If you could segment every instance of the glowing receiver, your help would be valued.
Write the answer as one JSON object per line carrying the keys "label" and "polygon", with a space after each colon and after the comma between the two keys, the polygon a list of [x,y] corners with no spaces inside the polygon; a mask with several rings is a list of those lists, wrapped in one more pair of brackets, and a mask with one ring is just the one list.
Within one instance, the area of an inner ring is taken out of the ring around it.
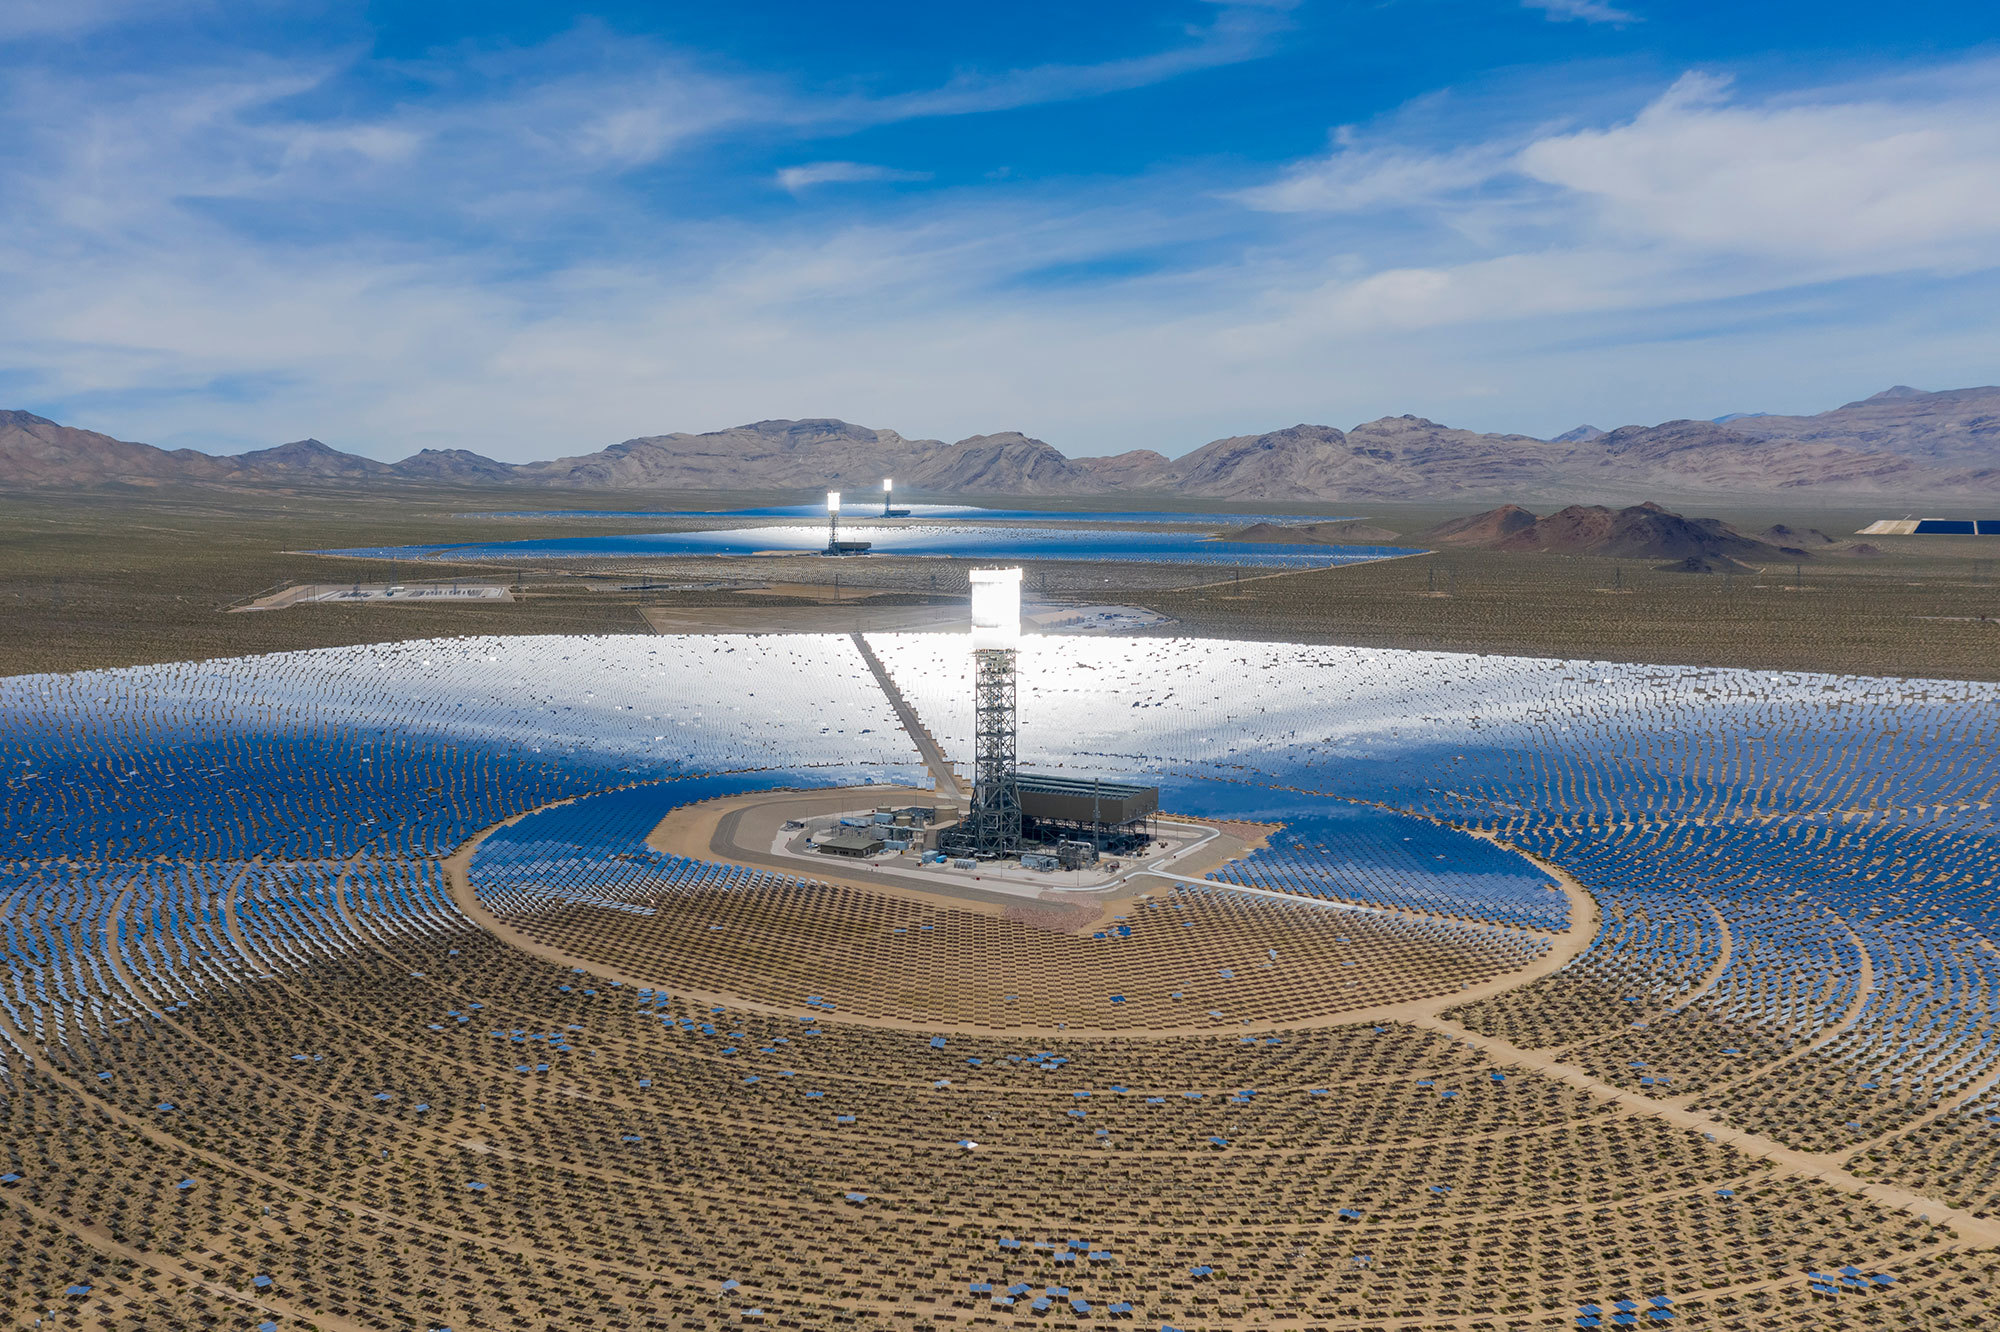
{"label": "glowing receiver", "polygon": [[1020,635],[1020,590],[1022,570],[1018,568],[1001,569],[975,569],[970,571],[972,642],[974,651],[993,649],[1011,650],[1017,648]]}

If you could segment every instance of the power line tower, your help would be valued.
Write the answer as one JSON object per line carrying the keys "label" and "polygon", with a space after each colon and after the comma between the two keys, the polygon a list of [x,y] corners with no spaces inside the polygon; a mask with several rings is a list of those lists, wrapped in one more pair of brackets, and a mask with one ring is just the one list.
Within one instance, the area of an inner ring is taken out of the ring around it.
{"label": "power line tower", "polygon": [[1020,589],[1022,570],[1012,569],[977,569],[970,571],[975,723],[974,796],[967,820],[975,854],[1004,855],[1018,850],[1023,838],[1017,762],[1017,652],[1020,629]]}

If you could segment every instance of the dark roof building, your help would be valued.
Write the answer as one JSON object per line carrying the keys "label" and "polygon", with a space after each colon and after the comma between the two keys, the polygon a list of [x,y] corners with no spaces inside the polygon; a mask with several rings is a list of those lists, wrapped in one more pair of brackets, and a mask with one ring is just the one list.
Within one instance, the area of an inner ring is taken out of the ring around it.
{"label": "dark roof building", "polygon": [[868,833],[853,829],[843,829],[827,841],[817,844],[820,852],[853,858],[866,858],[874,855],[885,849],[883,840]]}
{"label": "dark roof building", "polygon": [[1023,817],[1064,823],[1101,824],[1110,827],[1126,825],[1156,814],[1159,808],[1159,788],[1103,780],[1022,773],[1017,778]]}

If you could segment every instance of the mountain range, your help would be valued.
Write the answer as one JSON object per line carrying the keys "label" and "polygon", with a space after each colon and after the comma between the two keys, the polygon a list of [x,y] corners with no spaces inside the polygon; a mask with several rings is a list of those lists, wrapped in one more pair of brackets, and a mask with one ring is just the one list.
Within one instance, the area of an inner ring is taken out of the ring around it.
{"label": "mountain range", "polygon": [[1248,501],[1427,500],[1467,497],[1627,496],[1641,492],[1698,495],[2000,496],[2000,386],[1929,392],[1900,386],[1812,417],[1740,413],[1722,421],[1681,420],[1602,431],[1583,425],[1549,440],[1455,429],[1414,415],[1387,417],[1346,429],[1310,424],[1216,440],[1176,459],[1145,449],[1107,457],[1070,458],[1043,441],[1010,431],[948,443],[827,419],[761,421],[720,431],[636,437],[587,454],[509,465],[467,450],[426,450],[392,464],[346,453],[311,439],[226,457],[124,441],[20,411],[0,411],[0,485],[16,488],[194,484],[238,487],[397,483],[629,490],[877,489],[883,476],[895,476],[900,495],[1017,495],[1149,493]]}

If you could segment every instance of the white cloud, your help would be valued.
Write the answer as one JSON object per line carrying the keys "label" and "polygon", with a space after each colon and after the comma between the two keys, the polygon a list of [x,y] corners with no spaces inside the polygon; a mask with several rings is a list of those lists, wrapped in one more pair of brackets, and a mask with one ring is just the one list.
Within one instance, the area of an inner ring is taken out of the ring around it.
{"label": "white cloud", "polygon": [[1757,103],[1728,100],[1725,85],[1705,75],[1689,74],[1627,124],[1543,138],[1522,151],[1517,160],[1524,173],[1590,203],[1607,232],[1702,250],[1882,272],[1914,267],[1984,266],[2000,257],[2000,67],[1985,79],[1918,100],[1897,100],[1839,89],[1833,95]]}
{"label": "white cloud", "polygon": [[54,37],[72,37],[127,16],[140,15],[158,7],[143,0],[8,0],[0,9],[0,41]]}
{"label": "white cloud", "polygon": [[846,183],[923,181],[931,178],[931,173],[896,169],[884,166],[847,161],[823,161],[783,168],[775,174],[775,182],[780,188],[795,194],[820,185]]}
{"label": "white cloud", "polygon": [[1604,3],[1600,0],[1521,0],[1523,8],[1542,11],[1550,21],[1579,21],[1620,25],[1639,22],[1640,18],[1636,15]]}
{"label": "white cloud", "polygon": [[1330,217],[1416,209],[1500,250],[1511,244],[1556,253],[1587,247],[1668,247],[1688,261],[1758,259],[1771,282],[2000,263],[2000,62],[1964,66],[1927,81],[1832,88],[1760,99],[1739,97],[1728,79],[1690,71],[1626,121],[1587,129],[1541,130],[1514,138],[1433,150],[1341,132],[1329,154],[1295,165],[1270,182],[1234,196],[1256,209]]}
{"label": "white cloud", "polygon": [[[1761,98],[1742,97],[1726,79],[1691,72],[1622,123],[1433,150],[1344,132],[1328,155],[1299,164],[1238,199],[1320,231],[1327,254],[1321,275],[1288,291],[1273,289],[1217,340],[1220,356],[1237,363],[1278,363],[1302,348],[1421,338],[1433,346],[1498,328],[1574,327],[1660,355],[1659,336],[1670,336],[1680,357],[1727,345],[1777,380],[1801,374],[1781,349],[1809,339],[1823,356],[1841,326],[1833,313],[1847,302],[1833,285],[1857,279],[1922,283],[1933,312],[1969,307],[1938,295],[1935,284],[2000,272],[2000,61],[1934,69],[1918,75]],[[1907,330],[1898,344],[1854,326],[1848,362],[1903,356],[1917,342],[1960,364],[1990,363],[1995,321],[1972,315],[1975,332],[1955,351],[1941,350],[1935,332]],[[1402,219],[1412,215],[1442,225],[1434,263],[1369,262],[1355,244],[1385,256],[1425,248]],[[1775,326],[1765,342],[1733,340],[1721,330],[1741,321]],[[1807,310],[1827,322],[1809,333],[1787,326]],[[1741,379],[1742,365],[1716,363],[1706,374]],[[1473,355],[1475,362],[1500,358],[1498,348]],[[1984,366],[1963,373],[1990,380]]]}
{"label": "white cloud", "polygon": [[1357,148],[1351,128],[1336,132],[1334,149],[1328,156],[1296,166],[1272,183],[1239,192],[1236,197],[1253,208],[1274,212],[1358,213],[1383,208],[1410,208],[1436,204],[1485,184],[1508,167],[1512,152],[1504,145],[1480,145],[1439,153],[1393,147]]}
{"label": "white cloud", "polygon": [[1149,86],[1198,70],[1240,63],[1264,55],[1291,25],[1288,16],[1298,0],[1208,0],[1218,10],[1211,24],[1188,27],[1186,44],[1144,55],[1088,64],[1050,64],[994,74],[963,74],[938,88],[882,97],[854,108],[858,119],[873,121],[982,113],[1064,101]]}
{"label": "white cloud", "polygon": [[378,164],[407,162],[415,156],[424,144],[424,136],[407,125],[365,124],[306,128],[295,131],[284,137],[280,160],[287,167],[323,163],[328,158],[351,157]]}

